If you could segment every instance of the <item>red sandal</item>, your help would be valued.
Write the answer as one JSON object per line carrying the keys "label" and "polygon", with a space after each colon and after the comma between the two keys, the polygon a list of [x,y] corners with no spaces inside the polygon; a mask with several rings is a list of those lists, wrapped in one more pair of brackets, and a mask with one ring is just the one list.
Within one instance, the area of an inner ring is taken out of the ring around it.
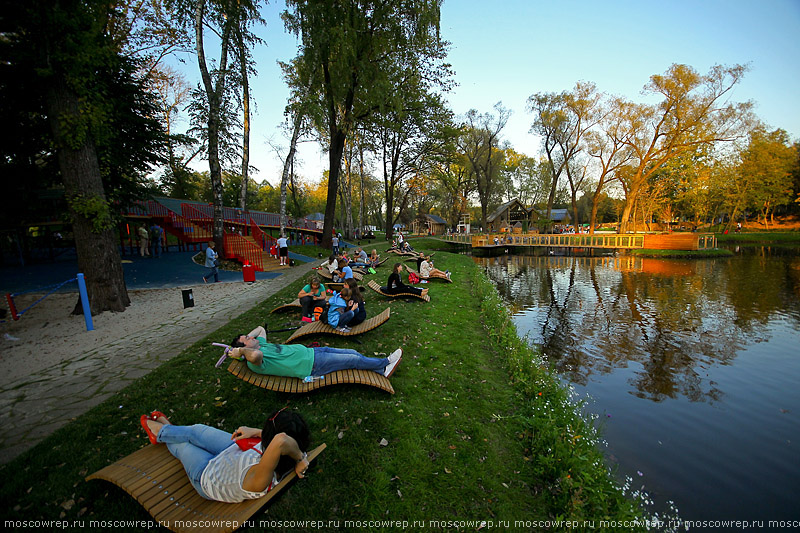
{"label": "red sandal", "polygon": [[158,442],[155,433],[154,435],[147,423],[148,420],[154,420],[150,416],[146,415],[141,415],[140,422],[143,428],[146,432],[151,444],[155,445],[159,443]]}
{"label": "red sandal", "polygon": [[163,412],[159,411],[155,410],[157,411],[153,411],[150,415],[150,419],[157,422],[157,418],[162,417],[167,420],[167,423],[171,425],[171,421],[168,418]]}

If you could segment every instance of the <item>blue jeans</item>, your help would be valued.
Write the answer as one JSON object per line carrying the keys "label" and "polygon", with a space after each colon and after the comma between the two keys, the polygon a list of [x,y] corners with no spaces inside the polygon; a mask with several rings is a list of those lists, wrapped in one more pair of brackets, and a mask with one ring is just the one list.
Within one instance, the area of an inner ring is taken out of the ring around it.
{"label": "blue jeans", "polygon": [[[354,310],[349,310],[344,313],[339,314],[337,309],[332,312],[339,315],[338,321],[336,325],[331,324],[334,327],[343,327],[347,325],[352,320],[354,316]],[[331,315],[329,312],[329,318]],[[328,322],[330,323],[330,318]]]}
{"label": "blue jeans", "polygon": [[200,481],[203,472],[210,461],[234,443],[231,439],[232,435],[216,428],[200,424],[189,426],[164,425],[158,433],[157,441],[165,443],[171,454],[181,461],[192,485],[203,498],[210,499],[202,490]]}
{"label": "blue jeans", "polygon": [[322,376],[335,371],[348,369],[371,370],[382,374],[385,368],[389,363],[388,358],[376,358],[366,357],[354,350],[350,349],[343,349],[328,347],[314,347],[314,362],[311,374],[313,376]]}
{"label": "blue jeans", "polygon": [[208,280],[212,275],[214,277],[214,281],[217,282],[219,281],[218,276],[218,267],[216,266],[212,266],[214,267],[210,267],[211,269],[209,273],[204,276],[204,280]]}

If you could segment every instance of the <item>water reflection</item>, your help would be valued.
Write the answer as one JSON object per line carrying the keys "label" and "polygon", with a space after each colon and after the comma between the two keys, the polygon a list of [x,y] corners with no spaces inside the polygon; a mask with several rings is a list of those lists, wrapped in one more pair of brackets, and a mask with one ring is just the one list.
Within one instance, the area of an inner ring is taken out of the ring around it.
{"label": "water reflection", "polygon": [[707,370],[712,366],[730,364],[743,346],[767,339],[770,321],[786,319],[794,329],[800,322],[797,299],[800,294],[800,259],[796,255],[775,259],[770,248],[751,248],[738,257],[712,260],[665,260],[629,257],[594,257],[509,255],[492,258],[475,258],[476,262],[486,265],[487,272],[516,315],[518,330],[539,345],[560,374],[571,382],[584,385],[595,374],[606,374],[620,368],[634,368],[628,379],[633,395],[658,402],[671,398],[684,397],[694,402],[717,402],[723,394]]}

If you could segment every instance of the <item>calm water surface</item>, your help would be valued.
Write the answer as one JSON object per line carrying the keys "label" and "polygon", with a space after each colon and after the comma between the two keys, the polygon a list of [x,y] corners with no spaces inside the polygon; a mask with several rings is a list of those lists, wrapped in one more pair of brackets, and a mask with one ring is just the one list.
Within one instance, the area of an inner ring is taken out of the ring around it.
{"label": "calm water surface", "polygon": [[800,248],[756,248],[736,250],[736,257],[716,260],[665,260],[612,257],[597,258],[511,255],[494,258],[475,258],[485,269],[513,310],[518,331],[540,346],[562,377],[590,399],[587,408],[601,417],[608,456],[621,477],[630,476],[636,489],[643,484],[661,512],[671,500],[684,520],[765,520],[800,520]]}

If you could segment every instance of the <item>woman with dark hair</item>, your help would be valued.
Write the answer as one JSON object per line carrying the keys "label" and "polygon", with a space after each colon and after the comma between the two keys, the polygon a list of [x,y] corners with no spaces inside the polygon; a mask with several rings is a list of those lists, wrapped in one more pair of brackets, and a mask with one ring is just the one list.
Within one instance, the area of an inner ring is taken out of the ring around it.
{"label": "woman with dark hair", "polygon": [[312,322],[311,318],[313,313],[314,307],[319,306],[324,306],[326,301],[326,288],[321,282],[320,278],[316,276],[312,276],[309,283],[302,288],[298,293],[298,298],[301,305],[302,313],[302,320],[305,322]]}
{"label": "woman with dark hair", "polygon": [[367,315],[365,307],[365,302],[358,284],[354,278],[345,279],[345,284],[349,290],[349,300],[348,302],[349,308],[353,310],[354,315],[348,324],[350,328],[361,323],[366,319]]}
{"label": "woman with dark hair", "polygon": [[192,485],[199,494],[206,499],[229,503],[236,503],[261,497],[273,487],[283,475],[293,468],[299,478],[303,478],[309,465],[305,451],[310,445],[310,433],[304,419],[298,414],[283,408],[268,417],[262,429],[241,426],[232,434],[206,425],[178,426],[171,423],[161,411],[154,411],[149,415],[141,415],[140,422],[152,444],[165,443],[172,455],[181,461]]}
{"label": "woman with dark hair", "polygon": [[392,294],[409,293],[416,294],[420,296],[425,296],[428,292],[428,288],[422,289],[403,284],[400,275],[404,269],[404,266],[400,263],[396,263],[393,268],[388,280],[386,288],[382,288],[383,291]]}

